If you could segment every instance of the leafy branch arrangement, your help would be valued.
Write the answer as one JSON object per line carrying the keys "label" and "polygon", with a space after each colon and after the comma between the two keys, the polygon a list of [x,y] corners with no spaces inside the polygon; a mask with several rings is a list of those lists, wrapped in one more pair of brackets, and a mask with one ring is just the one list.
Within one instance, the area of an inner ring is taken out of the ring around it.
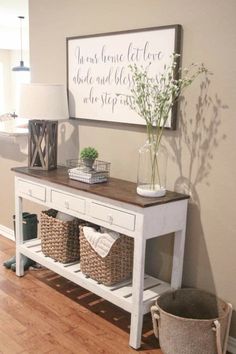
{"label": "leafy branch arrangement", "polygon": [[141,117],[145,119],[147,131],[148,140],[152,145],[151,159],[152,173],[152,188],[155,187],[156,172],[159,176],[159,172],[157,160],[157,154],[158,150],[166,123],[170,115],[171,110],[178,100],[185,89],[192,84],[195,79],[202,73],[207,73],[208,71],[203,64],[200,65],[192,64],[189,68],[181,70],[182,69],[176,70],[180,55],[174,53],[171,57],[171,62],[167,67],[165,64],[163,72],[159,76],[153,77],[148,77],[149,65],[147,68],[139,67],[135,64],[129,67],[132,73],[133,87],[131,90],[131,99],[130,108],[137,112]]}
{"label": "leafy branch arrangement", "polygon": [[193,64],[188,68],[176,72],[177,63],[180,56],[179,54],[173,54],[171,57],[171,62],[169,66],[165,65],[163,73],[154,78],[148,76],[149,65],[147,68],[139,67],[135,64],[129,67],[132,73],[132,77],[134,85],[131,90],[133,101],[130,107],[139,114],[146,122],[148,137],[152,140],[156,141],[157,146],[159,146],[163,131],[165,125],[169,116],[170,111],[179,98],[182,93],[199,75],[208,71],[202,63],[200,66]]}

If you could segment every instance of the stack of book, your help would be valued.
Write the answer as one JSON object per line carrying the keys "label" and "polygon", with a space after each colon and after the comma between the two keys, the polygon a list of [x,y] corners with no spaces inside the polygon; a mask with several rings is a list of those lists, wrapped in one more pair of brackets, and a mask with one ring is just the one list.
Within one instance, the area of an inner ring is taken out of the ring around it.
{"label": "stack of book", "polygon": [[89,169],[85,167],[80,167],[82,166],[78,167],[72,168],[68,170],[69,176],[69,178],[83,182],[91,184],[105,182],[108,180],[109,175],[109,171],[99,171],[95,169]]}

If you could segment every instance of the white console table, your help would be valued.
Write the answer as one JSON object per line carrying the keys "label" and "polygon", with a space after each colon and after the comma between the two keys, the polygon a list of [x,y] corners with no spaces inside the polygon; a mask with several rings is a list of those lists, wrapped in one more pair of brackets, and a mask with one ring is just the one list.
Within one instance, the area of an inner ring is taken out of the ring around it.
{"label": "white console table", "polygon": [[[68,179],[66,168],[62,167],[52,171],[29,170],[26,166],[11,169],[16,173],[15,182],[16,248],[16,273],[19,277],[24,275],[22,254],[66,278],[131,313],[130,346],[136,349],[140,348],[143,319],[143,315],[150,311],[150,307],[158,295],[170,288],[181,288],[188,196],[173,192],[167,192],[166,197],[156,198],[144,198],[136,195],[136,187],[134,183],[111,178],[107,183],[91,185]],[[134,238],[134,250],[133,273],[132,281],[128,281],[109,287],[100,284],[82,274],[79,262],[68,264],[62,264],[44,255],[41,250],[40,238],[23,242],[22,226],[23,199],[27,199],[40,204],[45,208],[53,208],[87,221],[109,228]],[[144,273],[146,240],[167,234],[171,232],[175,233],[171,284],[150,276]]]}

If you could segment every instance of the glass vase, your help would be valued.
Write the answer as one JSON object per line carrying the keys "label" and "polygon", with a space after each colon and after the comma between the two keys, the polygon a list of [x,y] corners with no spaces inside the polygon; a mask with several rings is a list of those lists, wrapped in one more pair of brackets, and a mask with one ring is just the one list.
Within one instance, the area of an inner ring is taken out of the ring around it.
{"label": "glass vase", "polygon": [[166,195],[166,177],[168,154],[166,149],[162,144],[157,147],[154,141],[150,141],[148,140],[139,150],[138,176],[137,177],[137,193],[142,196],[151,197],[160,197]]}

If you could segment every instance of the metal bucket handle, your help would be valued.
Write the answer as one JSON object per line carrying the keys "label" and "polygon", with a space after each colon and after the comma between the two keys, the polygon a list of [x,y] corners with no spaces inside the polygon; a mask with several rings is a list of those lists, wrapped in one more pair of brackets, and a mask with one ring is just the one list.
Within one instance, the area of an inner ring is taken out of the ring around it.
{"label": "metal bucket handle", "polygon": [[[216,340],[217,354],[226,354],[227,346],[227,341],[229,330],[231,320],[232,312],[232,305],[228,302],[229,310],[228,322],[225,336],[225,340],[223,348],[223,350],[221,346],[221,326],[219,321],[218,320],[214,320],[212,324],[212,330],[215,331],[216,335]],[[160,310],[157,304],[157,302],[155,305],[151,306],[151,312],[153,327],[154,334],[157,339],[159,337],[159,333],[158,322],[160,319]]]}

